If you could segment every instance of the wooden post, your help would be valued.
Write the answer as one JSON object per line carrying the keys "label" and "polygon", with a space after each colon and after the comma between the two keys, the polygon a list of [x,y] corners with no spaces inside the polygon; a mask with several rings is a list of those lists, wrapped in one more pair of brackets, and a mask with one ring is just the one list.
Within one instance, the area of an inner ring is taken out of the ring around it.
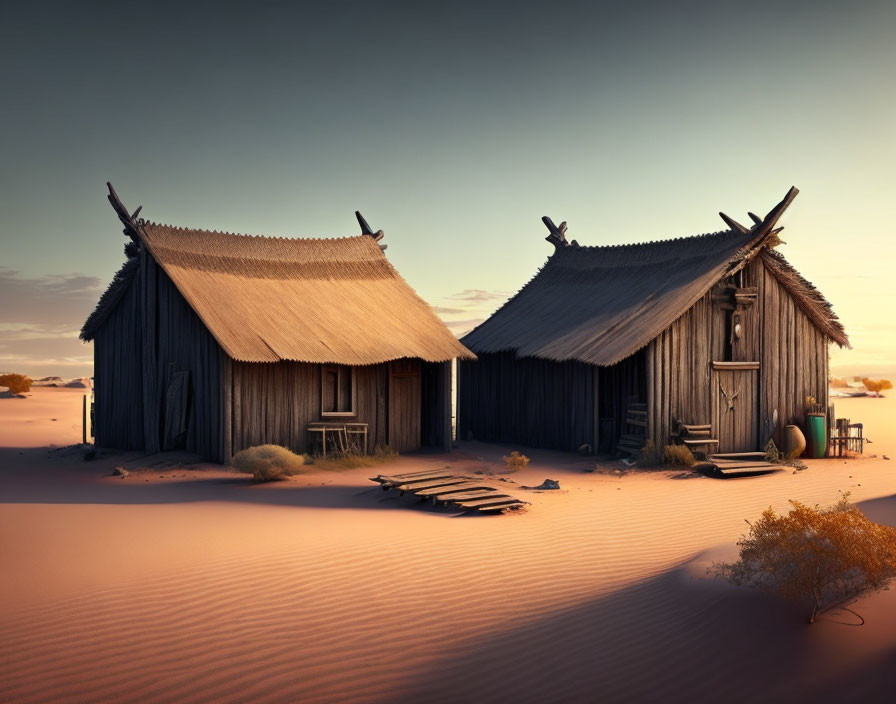
{"label": "wooden post", "polygon": [[87,419],[88,415],[87,406],[88,402],[87,398],[87,394],[84,394],[82,398],[82,444],[85,445],[87,444]]}
{"label": "wooden post", "polygon": [[592,391],[593,421],[592,454],[597,456],[600,438],[600,408],[599,385],[599,375],[600,367],[596,365],[592,365],[593,378]]}

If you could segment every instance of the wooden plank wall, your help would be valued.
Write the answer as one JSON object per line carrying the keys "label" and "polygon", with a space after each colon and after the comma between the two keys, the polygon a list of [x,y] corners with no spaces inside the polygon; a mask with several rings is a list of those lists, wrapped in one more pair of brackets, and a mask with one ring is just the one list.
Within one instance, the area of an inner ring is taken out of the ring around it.
{"label": "wooden plank wall", "polygon": [[583,444],[591,444],[593,437],[593,367],[579,362],[554,362],[532,358],[517,358],[513,352],[480,354],[477,361],[461,361],[459,375],[459,437],[465,440],[470,432],[476,440],[573,451]]}
{"label": "wooden plank wall", "polygon": [[[230,380],[230,394],[225,393],[223,407],[229,410],[230,451],[234,454],[244,448],[261,444],[279,444],[299,453],[312,451],[306,427],[309,423],[327,419],[321,416],[321,396],[320,365],[296,362],[252,363],[230,361],[225,366],[223,377]],[[351,422],[368,423],[368,447],[369,451],[388,444],[388,392],[389,364],[354,367],[355,399],[355,415],[344,420]],[[450,362],[441,364],[422,363],[421,398],[415,405],[421,409],[422,444],[450,449]]]}
{"label": "wooden plank wall", "polygon": [[222,362],[226,355],[219,345],[164,271],[153,262],[156,275],[156,288],[158,299],[156,317],[157,333],[157,371],[159,402],[160,426],[164,427],[164,402],[172,364],[176,371],[188,371],[190,388],[186,445],[187,450],[216,461],[225,461],[222,451],[221,397]]}
{"label": "wooden plank wall", "polygon": [[[231,391],[230,396],[232,453],[260,444],[279,444],[301,454],[312,450],[306,428],[309,423],[323,420],[321,413],[321,365],[295,362],[261,363],[230,362]],[[368,423],[368,448],[386,444],[386,405],[377,401],[385,399],[387,380],[387,365],[377,365],[368,367],[356,367],[354,372],[356,416],[344,420]]]}
{"label": "wooden plank wall", "polygon": [[[647,390],[649,435],[657,445],[669,444],[673,419],[680,419],[689,424],[712,424],[711,361],[715,355],[724,355],[724,317],[720,316],[718,307],[713,305],[712,292],[709,292],[668,328],[648,345],[646,355],[648,386]],[[714,329],[722,332],[714,335]]]}
{"label": "wooden plank wall", "polygon": [[142,350],[142,325],[140,313],[140,278],[136,276],[103,325],[95,332],[94,345],[95,442],[97,446],[127,450],[138,450],[144,448]]}
{"label": "wooden plank wall", "polygon": [[[779,420],[774,435],[775,442],[782,446],[784,426],[792,422],[803,427],[804,397],[810,394],[826,407],[828,400],[828,339],[814,327],[789,294],[766,269],[759,259],[755,259],[744,269],[744,285],[758,287],[758,302],[743,314],[744,339],[735,361],[759,361],[759,446],[769,438],[773,409],[778,408]],[[676,418],[692,424],[716,424],[713,412],[712,361],[726,361],[726,311],[713,302],[711,290],[647,347],[649,433],[657,444],[668,444],[672,429],[672,420]]]}
{"label": "wooden plank wall", "polygon": [[779,448],[784,447],[784,427],[788,424],[797,424],[805,433],[805,396],[810,395],[826,408],[828,403],[828,348],[830,340],[812,324],[808,317],[800,310],[791,296],[762,264],[757,262],[762,280],[763,297],[760,302],[765,325],[761,345],[760,391],[761,396],[759,426],[760,440],[764,445],[770,433],[774,411],[778,410],[778,421],[772,436]]}

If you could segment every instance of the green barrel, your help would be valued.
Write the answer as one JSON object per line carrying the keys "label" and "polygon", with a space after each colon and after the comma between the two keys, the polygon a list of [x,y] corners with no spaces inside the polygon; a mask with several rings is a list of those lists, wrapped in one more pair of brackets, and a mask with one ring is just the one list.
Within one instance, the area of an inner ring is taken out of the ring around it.
{"label": "green barrel", "polygon": [[826,453],[827,438],[826,427],[826,419],[824,414],[818,413],[811,413],[807,415],[808,445],[808,457],[815,459],[825,457]]}

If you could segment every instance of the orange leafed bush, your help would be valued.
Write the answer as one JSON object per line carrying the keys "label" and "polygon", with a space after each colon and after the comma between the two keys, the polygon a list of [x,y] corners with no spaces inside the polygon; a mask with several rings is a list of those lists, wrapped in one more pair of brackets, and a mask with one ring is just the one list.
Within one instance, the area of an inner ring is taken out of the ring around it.
{"label": "orange leafed bush", "polygon": [[846,379],[834,377],[830,381],[830,386],[833,388],[844,388],[848,387],[848,383]]}
{"label": "orange leafed bush", "polygon": [[9,388],[10,392],[17,394],[28,392],[31,389],[32,379],[25,375],[11,373],[0,375],[0,386]]}
{"label": "orange leafed bush", "polygon": [[816,616],[832,608],[844,605],[866,592],[882,589],[896,574],[896,528],[874,523],[849,501],[846,493],[837,504],[827,508],[811,507],[792,500],[789,514],[779,515],[769,507],[757,522],[750,524],[749,534],[739,542],[740,558],[736,563],[717,563],[710,570],[738,585],[754,587],[775,594],[804,606],[810,610],[809,623],[814,622]]}
{"label": "orange leafed bush", "polygon": [[885,390],[892,389],[893,385],[891,381],[886,379],[882,379],[876,380],[868,378],[863,378],[862,383],[868,391],[874,393],[879,396],[881,391]]}
{"label": "orange leafed bush", "polygon": [[508,469],[515,471],[522,469],[529,464],[530,460],[528,457],[515,450],[508,455],[502,457],[505,465]]}

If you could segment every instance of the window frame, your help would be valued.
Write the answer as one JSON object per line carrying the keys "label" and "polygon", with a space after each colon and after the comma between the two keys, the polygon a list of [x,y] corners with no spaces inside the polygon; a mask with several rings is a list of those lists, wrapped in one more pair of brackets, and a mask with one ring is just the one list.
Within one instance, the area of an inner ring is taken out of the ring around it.
{"label": "window frame", "polygon": [[[321,395],[320,408],[321,417],[354,417],[356,414],[356,389],[354,367],[346,365],[327,364],[321,365],[320,384]],[[336,407],[339,408],[339,402],[343,373],[347,372],[350,385],[350,389],[349,410],[341,410],[329,411],[325,410],[325,382],[326,374],[331,371],[334,371],[336,376]]]}

